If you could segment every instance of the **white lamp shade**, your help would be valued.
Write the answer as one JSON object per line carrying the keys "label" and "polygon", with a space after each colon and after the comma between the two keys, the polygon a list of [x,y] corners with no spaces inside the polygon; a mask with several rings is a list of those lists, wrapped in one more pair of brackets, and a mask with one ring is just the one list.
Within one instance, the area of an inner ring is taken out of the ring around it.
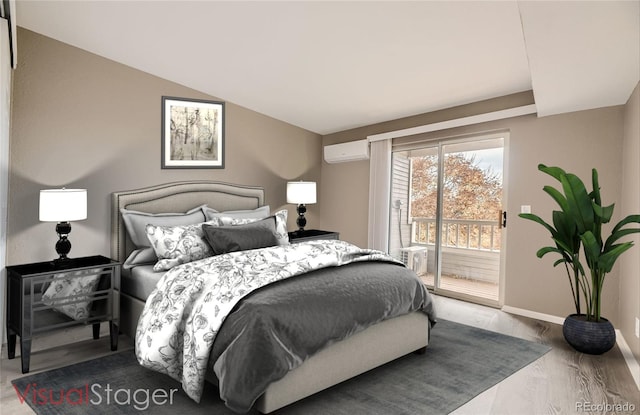
{"label": "white lamp shade", "polygon": [[287,203],[296,204],[312,204],[316,203],[316,182],[311,182],[300,181],[296,182],[287,182]]}
{"label": "white lamp shade", "polygon": [[87,193],[86,189],[69,189],[63,188],[61,189],[49,189],[40,191],[39,212],[39,217],[40,221],[49,222],[64,222],[82,220],[87,219]]}

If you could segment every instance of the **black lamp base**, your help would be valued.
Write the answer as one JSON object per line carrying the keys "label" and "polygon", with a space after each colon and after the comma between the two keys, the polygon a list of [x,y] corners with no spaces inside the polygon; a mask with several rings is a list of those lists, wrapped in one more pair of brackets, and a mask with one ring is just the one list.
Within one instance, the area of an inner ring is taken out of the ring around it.
{"label": "black lamp base", "polygon": [[304,226],[306,226],[307,221],[304,215],[305,214],[307,210],[305,205],[300,203],[297,207],[298,219],[297,217],[296,224],[297,224],[299,228],[297,232],[303,232],[304,230]]}
{"label": "black lamp base", "polygon": [[59,258],[55,261],[64,261],[69,260],[67,256],[69,253],[71,248],[71,244],[67,237],[71,230],[71,226],[69,222],[59,222],[56,226],[56,231],[60,239],[56,243],[55,247],[57,254],[58,252]]}

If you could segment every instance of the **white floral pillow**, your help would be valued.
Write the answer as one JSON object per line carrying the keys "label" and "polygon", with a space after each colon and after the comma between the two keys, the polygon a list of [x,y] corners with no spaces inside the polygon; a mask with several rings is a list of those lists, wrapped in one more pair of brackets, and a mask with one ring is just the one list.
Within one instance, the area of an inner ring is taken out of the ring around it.
{"label": "white floral pillow", "polygon": [[168,270],[178,265],[205,258],[213,255],[213,251],[204,238],[204,234],[202,228],[202,223],[198,224],[178,226],[168,226],[146,225],[146,235],[159,260],[153,267],[154,271],[163,271]]}
{"label": "white floral pillow", "polygon": [[84,270],[82,271],[73,271],[54,275],[53,279],[43,294],[42,301],[45,305],[52,306],[56,310],[76,320],[87,319],[90,315],[90,307],[92,300],[92,295],[96,290],[101,274],[92,274],[91,271]]}
{"label": "white floral pillow", "polygon": [[287,245],[290,243],[289,241],[287,225],[288,212],[285,208],[284,210],[277,211],[274,215],[276,219],[276,233],[279,245]]}

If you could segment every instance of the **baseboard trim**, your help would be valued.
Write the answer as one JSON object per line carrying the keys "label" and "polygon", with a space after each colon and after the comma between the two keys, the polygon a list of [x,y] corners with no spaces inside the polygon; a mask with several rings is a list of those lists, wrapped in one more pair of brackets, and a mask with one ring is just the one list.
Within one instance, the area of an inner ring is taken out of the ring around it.
{"label": "baseboard trim", "polygon": [[535,319],[539,320],[553,323],[561,325],[564,323],[565,318],[524,309],[504,305],[502,308],[502,311],[512,314],[518,315]]}
{"label": "baseboard trim", "polygon": [[[622,354],[638,389],[640,390],[640,365],[634,356],[630,348],[620,330],[616,329],[616,343],[621,351]],[[533,311],[510,306],[503,306],[502,311],[509,313],[561,325],[564,323],[565,318]]]}
{"label": "baseboard trim", "polygon": [[621,351],[627,365],[638,389],[640,392],[640,365],[635,358],[631,349],[624,338],[620,330],[616,329],[616,342]]}

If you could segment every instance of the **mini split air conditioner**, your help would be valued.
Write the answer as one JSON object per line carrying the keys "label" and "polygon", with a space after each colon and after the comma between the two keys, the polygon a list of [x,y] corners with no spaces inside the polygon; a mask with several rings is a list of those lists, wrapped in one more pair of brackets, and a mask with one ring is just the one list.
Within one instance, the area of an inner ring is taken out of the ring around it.
{"label": "mini split air conditioner", "polygon": [[400,249],[401,255],[401,260],[408,268],[412,270],[419,275],[423,275],[427,273],[427,250],[425,247],[417,246],[412,246]]}
{"label": "mini split air conditioner", "polygon": [[327,163],[336,163],[354,161],[369,159],[369,144],[367,139],[325,146],[324,149],[324,158]]}

